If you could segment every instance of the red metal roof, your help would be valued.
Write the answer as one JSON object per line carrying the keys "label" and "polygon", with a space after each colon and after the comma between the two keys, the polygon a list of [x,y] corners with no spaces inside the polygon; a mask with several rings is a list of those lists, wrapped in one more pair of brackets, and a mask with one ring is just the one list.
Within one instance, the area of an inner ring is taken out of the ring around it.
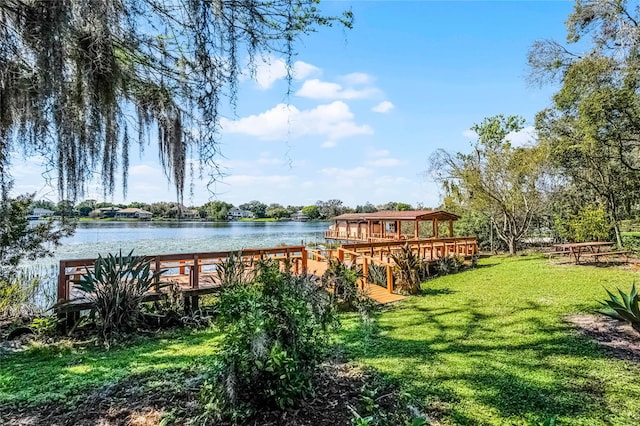
{"label": "red metal roof", "polygon": [[416,210],[414,211],[381,211],[373,213],[350,213],[337,216],[332,219],[335,221],[358,221],[381,220],[409,220],[413,221],[418,220],[431,220],[435,219],[442,220],[455,220],[459,219],[459,216],[442,210]]}

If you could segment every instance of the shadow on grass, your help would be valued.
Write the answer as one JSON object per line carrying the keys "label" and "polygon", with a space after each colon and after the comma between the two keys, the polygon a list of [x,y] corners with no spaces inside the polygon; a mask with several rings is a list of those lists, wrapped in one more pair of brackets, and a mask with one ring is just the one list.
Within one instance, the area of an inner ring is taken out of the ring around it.
{"label": "shadow on grass", "polygon": [[600,423],[612,415],[599,370],[604,355],[594,343],[572,333],[570,326],[556,319],[552,312],[545,312],[545,306],[530,301],[519,307],[514,315],[502,315],[480,311],[476,302],[471,300],[452,309],[408,305],[388,313],[384,321],[379,321],[375,332],[364,341],[360,337],[362,331],[358,326],[344,333],[344,346],[348,353],[380,368],[391,380],[402,382],[410,393],[422,400],[432,415],[445,418],[459,424],[487,424],[487,418],[502,424],[536,424],[554,416]]}
{"label": "shadow on grass", "polygon": [[448,288],[439,288],[441,289],[433,288],[423,288],[419,294],[418,296],[429,296],[448,295],[457,292]]}

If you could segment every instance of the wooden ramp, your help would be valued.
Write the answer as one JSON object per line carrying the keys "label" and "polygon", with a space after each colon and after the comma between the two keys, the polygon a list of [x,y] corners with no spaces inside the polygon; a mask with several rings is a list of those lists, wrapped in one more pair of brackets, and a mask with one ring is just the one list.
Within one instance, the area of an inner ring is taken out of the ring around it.
{"label": "wooden ramp", "polygon": [[[385,288],[381,286],[369,283],[370,284],[365,285],[364,292],[367,296],[379,304],[386,304],[396,302],[404,299],[407,297],[402,295],[391,293]],[[327,262],[310,259],[308,259],[307,262],[308,273],[313,275],[322,276],[327,269]]]}

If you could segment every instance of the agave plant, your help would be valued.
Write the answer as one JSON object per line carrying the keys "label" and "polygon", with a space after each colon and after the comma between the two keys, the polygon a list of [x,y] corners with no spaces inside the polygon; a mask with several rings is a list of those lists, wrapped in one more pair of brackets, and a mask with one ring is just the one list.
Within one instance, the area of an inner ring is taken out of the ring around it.
{"label": "agave plant", "polygon": [[424,266],[424,264],[418,254],[414,253],[408,245],[405,245],[399,252],[389,254],[394,263],[394,274],[398,291],[404,294],[416,294],[420,292],[420,273]]}
{"label": "agave plant", "polygon": [[158,278],[165,270],[151,271],[151,260],[143,256],[134,256],[132,251],[127,255],[123,255],[121,249],[118,255],[108,254],[105,258],[101,255],[97,258],[92,269],[88,269],[74,285],[85,293],[83,298],[90,303],[100,319],[100,327],[106,341],[115,332],[128,331],[134,328],[141,316],[141,303],[146,293],[152,290]]}
{"label": "agave plant", "polygon": [[335,301],[340,301],[349,306],[354,305],[359,296],[357,282],[362,276],[362,270],[361,266],[355,264],[348,266],[337,259],[329,259],[329,263],[327,269],[321,279],[324,288],[331,289],[331,293]]}
{"label": "agave plant", "polygon": [[601,313],[617,320],[629,322],[635,331],[636,330],[640,334],[640,297],[637,292],[634,283],[630,293],[626,294],[618,288],[620,298],[606,289],[610,299],[599,303],[609,309],[598,311]]}
{"label": "agave plant", "polygon": [[242,257],[242,251],[230,253],[227,259],[222,261],[216,265],[216,273],[214,281],[224,287],[238,285],[245,285],[251,283],[254,277],[253,270],[253,260],[247,266]]}

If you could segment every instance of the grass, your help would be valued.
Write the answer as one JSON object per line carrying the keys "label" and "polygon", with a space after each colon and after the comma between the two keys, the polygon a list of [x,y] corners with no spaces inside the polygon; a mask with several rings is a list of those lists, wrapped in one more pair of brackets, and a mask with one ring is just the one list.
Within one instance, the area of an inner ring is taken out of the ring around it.
{"label": "grass", "polygon": [[569,314],[591,312],[598,307],[596,300],[606,297],[603,287],[629,287],[636,275],[621,269],[549,265],[544,257],[516,257],[484,259],[478,269],[433,280],[423,285],[424,295],[404,300],[397,308],[383,311],[377,319],[377,332],[367,336],[354,320],[345,322],[341,340],[353,358],[378,370],[400,384],[446,424],[528,425],[541,423],[549,417],[557,416],[559,424],[584,425],[640,425],[639,401],[640,397],[640,365],[610,358],[594,343],[578,335],[564,319]]}
{"label": "grass", "polygon": [[[353,360],[378,370],[388,379],[398,384],[426,407],[429,414],[447,425],[533,425],[557,415],[559,425],[640,425],[640,364],[616,359],[590,340],[579,335],[565,320],[566,315],[593,312],[606,294],[603,287],[628,289],[638,274],[616,268],[548,264],[546,257],[524,257],[483,259],[476,270],[435,279],[423,284],[423,295],[408,298],[394,307],[386,309],[377,316],[373,333],[362,329],[355,315],[345,315],[339,341]],[[172,333],[158,338],[142,338],[125,347],[117,347],[110,350],[36,347],[28,352],[4,356],[0,361],[0,403],[38,406],[51,403],[72,404],[98,388],[121,381],[132,375],[153,375],[162,386],[176,376],[196,375],[214,359],[222,334],[214,330]]]}
{"label": "grass", "polygon": [[72,405],[98,388],[127,379],[133,375],[153,375],[160,379],[180,375],[188,371],[200,370],[212,362],[221,336],[219,332],[209,330],[190,333],[186,331],[168,334],[159,338],[141,338],[127,346],[117,347],[108,351],[98,348],[76,348],[69,346],[34,346],[29,351],[5,356],[0,365],[0,405],[38,406],[55,403]]}

